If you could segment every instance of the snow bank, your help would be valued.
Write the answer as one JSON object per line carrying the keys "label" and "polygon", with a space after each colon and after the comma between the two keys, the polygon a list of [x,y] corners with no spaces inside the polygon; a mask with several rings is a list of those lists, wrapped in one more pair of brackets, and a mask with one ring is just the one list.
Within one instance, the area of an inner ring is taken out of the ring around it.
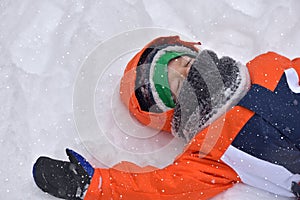
{"label": "snow bank", "polygon": [[[55,199],[39,191],[32,179],[31,173],[32,165],[38,156],[45,155],[65,160],[64,149],[70,147],[80,152],[97,165],[102,166],[83,146],[78,136],[74,120],[72,104],[73,87],[80,65],[91,50],[99,43],[121,32],[137,28],[150,27],[160,27],[174,30],[202,42],[204,47],[214,49],[218,54],[231,56],[241,61],[246,62],[261,53],[272,50],[291,58],[299,56],[300,39],[298,39],[300,30],[300,2],[295,0],[262,1],[258,0],[246,1],[234,0],[214,1],[204,0],[178,1],[170,0],[140,1],[136,0],[94,1],[78,1],[43,0],[39,1],[29,0],[19,0],[11,1],[5,0],[0,2],[0,144],[1,148],[0,179],[0,196],[4,199]],[[286,199],[242,184],[238,185],[214,198],[215,200],[226,199]]]}

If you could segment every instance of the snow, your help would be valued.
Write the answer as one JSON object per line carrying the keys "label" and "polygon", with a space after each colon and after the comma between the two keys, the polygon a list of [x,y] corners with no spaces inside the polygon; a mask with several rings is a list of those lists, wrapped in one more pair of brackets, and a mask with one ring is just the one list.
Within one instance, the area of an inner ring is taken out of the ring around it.
{"label": "snow", "polygon": [[[290,58],[299,57],[300,5],[299,0],[251,0],[226,0],[222,1],[198,0],[183,1],[165,0],[143,1],[133,0],[91,1],[75,0],[71,1],[47,0],[36,1],[32,0],[1,0],[0,5],[0,140],[1,151],[0,174],[0,196],[4,199],[56,199],[41,192],[34,184],[31,173],[33,163],[41,155],[45,155],[59,159],[66,159],[64,149],[68,147],[79,152],[99,167],[108,165],[94,155],[92,150],[105,152],[107,147],[87,145],[79,136],[72,104],[74,87],[81,65],[90,53],[99,43],[107,40],[120,33],[138,28],[155,27],[173,30],[189,37],[196,41],[201,41],[204,48],[211,48],[221,55],[229,55],[244,63],[258,55],[267,51],[274,51]],[[239,184],[214,198],[214,200],[229,199],[277,199],[281,200],[286,199],[243,184]],[[159,156],[147,153],[145,157],[165,165],[174,155]],[[110,72],[115,84],[120,76],[121,70]],[[153,148],[162,148],[170,138],[158,139],[158,145]],[[116,162],[117,156],[109,155],[102,159],[112,162]],[[95,106],[97,117],[101,117],[101,108]],[[126,63],[128,59],[125,54],[121,59],[120,63]],[[139,163],[140,157],[131,157]],[[101,99],[100,93],[96,93],[96,98]],[[120,43],[115,48],[121,47],[124,43]],[[121,140],[112,140],[123,144]],[[178,152],[181,147],[173,150]],[[136,153],[134,148],[131,153]],[[104,90],[103,95],[108,94]]]}

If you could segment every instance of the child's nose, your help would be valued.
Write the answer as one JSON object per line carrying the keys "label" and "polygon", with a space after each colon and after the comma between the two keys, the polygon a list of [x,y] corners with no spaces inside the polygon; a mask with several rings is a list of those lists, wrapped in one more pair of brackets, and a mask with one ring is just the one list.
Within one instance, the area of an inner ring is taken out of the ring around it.
{"label": "child's nose", "polygon": [[186,78],[187,77],[191,67],[195,59],[191,59],[191,60],[188,65],[184,67],[183,72],[183,76]]}
{"label": "child's nose", "polygon": [[191,67],[191,65],[190,65],[186,67],[185,73],[185,77],[187,77]]}

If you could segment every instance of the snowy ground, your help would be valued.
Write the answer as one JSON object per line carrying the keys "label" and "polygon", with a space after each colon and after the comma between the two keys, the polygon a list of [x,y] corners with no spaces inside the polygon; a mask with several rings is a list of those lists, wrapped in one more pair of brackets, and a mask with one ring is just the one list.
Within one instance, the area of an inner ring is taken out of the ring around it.
{"label": "snowy ground", "polygon": [[[204,47],[213,49],[220,54],[229,55],[243,62],[248,61],[261,53],[272,50],[291,58],[300,56],[300,12],[300,2],[296,0],[226,0],[222,1],[200,0],[183,1],[165,0],[146,1],[132,0],[93,1],[29,0],[1,0],[0,5],[0,144],[1,148],[0,177],[0,199],[54,199],[40,191],[34,184],[31,174],[32,166],[39,155],[46,155],[65,160],[64,149],[68,147],[75,149],[97,165],[102,166],[86,149],[79,138],[75,123],[72,104],[73,100],[73,91],[77,73],[86,56],[99,43],[106,40],[119,33],[137,28],[150,27],[168,28],[186,35],[197,41],[201,41]],[[245,199],[286,199],[242,184],[238,185],[214,198],[215,200],[228,199],[234,200]]]}

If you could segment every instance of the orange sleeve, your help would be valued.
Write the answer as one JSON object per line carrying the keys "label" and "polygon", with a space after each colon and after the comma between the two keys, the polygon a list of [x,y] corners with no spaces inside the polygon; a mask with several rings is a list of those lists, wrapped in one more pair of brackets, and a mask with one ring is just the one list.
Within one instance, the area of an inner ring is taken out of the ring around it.
{"label": "orange sleeve", "polygon": [[[135,173],[123,172],[112,168],[108,169],[96,169],[90,186],[84,200],[105,200],[116,199],[133,200],[137,199],[150,200],[154,200],[159,199],[164,200],[171,200],[176,199],[180,200],[191,199],[208,199],[229,188],[233,185],[234,181],[231,177],[227,177],[223,175],[223,171],[232,170],[222,163],[206,159],[202,159],[199,162],[199,157],[191,157],[189,158],[186,157],[165,168],[143,173]],[[238,179],[235,173],[235,179]]]}
{"label": "orange sleeve", "polygon": [[269,52],[265,53],[258,56],[249,62],[247,64],[247,68],[248,68],[251,79],[251,83],[253,84],[257,84],[269,89],[269,90],[274,91],[281,77],[284,72],[284,70],[289,68],[292,66],[291,61],[287,58],[276,53],[272,52]]}
{"label": "orange sleeve", "polygon": [[[221,118],[215,122],[208,128],[197,134],[195,138],[188,144],[184,152],[175,159],[174,163],[162,169],[153,169],[146,172],[137,173],[125,171],[121,171],[115,168],[103,169],[96,169],[91,184],[85,197],[85,200],[119,199],[131,200],[140,199],[147,200],[145,199],[153,200],[160,199],[165,200],[176,199],[180,200],[193,199],[208,199],[233,186],[234,183],[241,181],[236,172],[220,160],[222,156],[236,135],[243,126],[251,117],[253,113],[241,107],[237,106],[226,114],[226,120]],[[206,138],[210,141],[212,136],[216,136],[216,126],[222,133],[216,137],[217,140],[213,143],[205,143]],[[128,169],[133,169],[133,166],[127,165]]]}
{"label": "orange sleeve", "polygon": [[296,58],[292,60],[292,66],[297,72],[299,76],[300,74],[300,58]]}

